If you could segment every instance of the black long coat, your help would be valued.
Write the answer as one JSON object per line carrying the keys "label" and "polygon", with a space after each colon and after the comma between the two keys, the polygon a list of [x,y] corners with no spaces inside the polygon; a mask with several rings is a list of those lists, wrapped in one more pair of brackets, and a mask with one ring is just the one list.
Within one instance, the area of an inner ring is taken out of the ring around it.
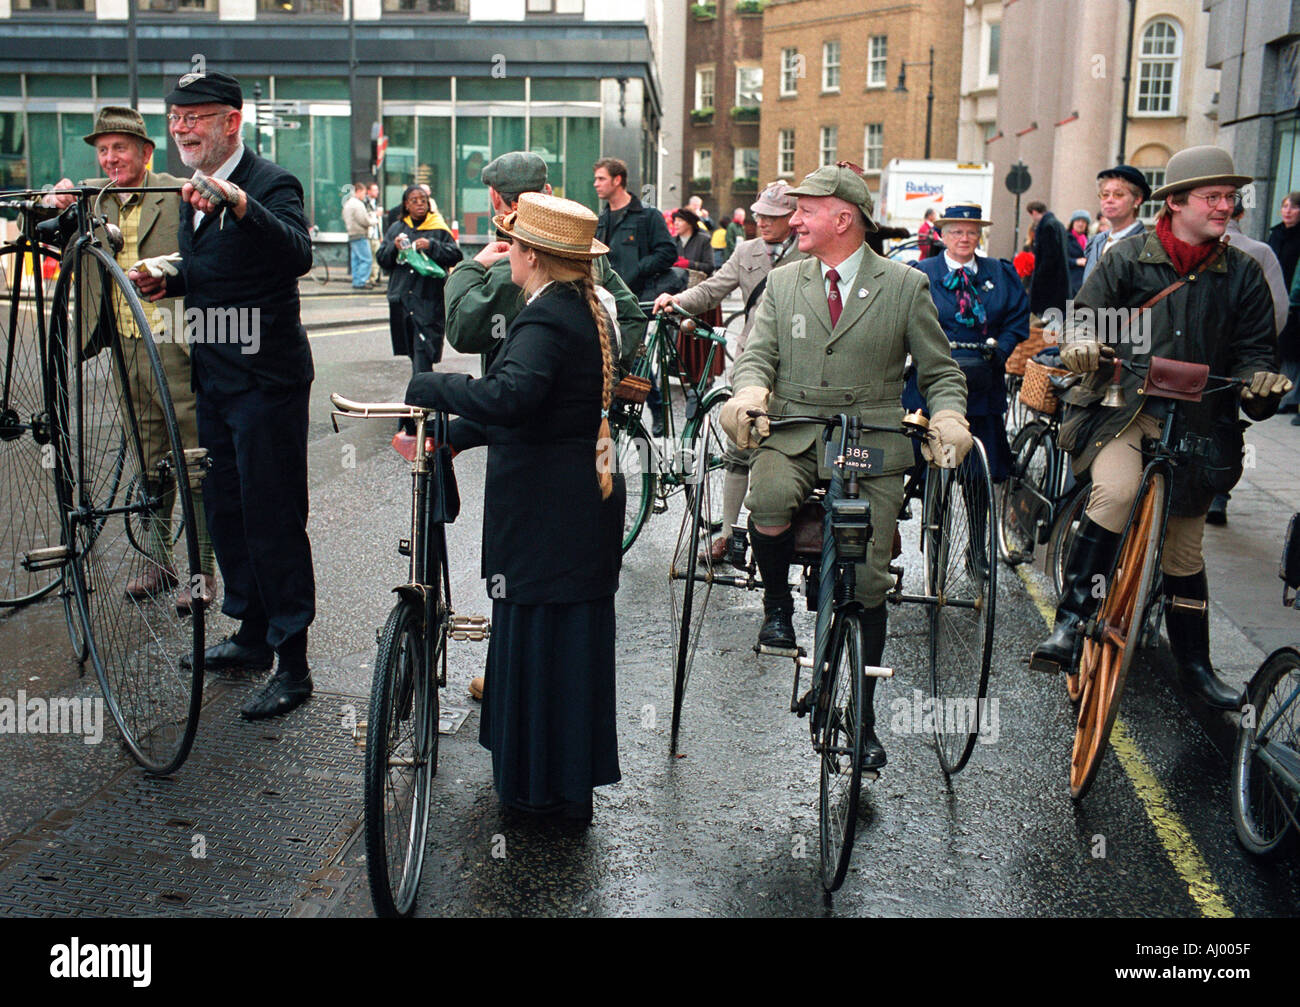
{"label": "black long coat", "polygon": [[[391,305],[399,304],[421,332],[428,337],[438,337],[444,332],[445,322],[444,296],[445,278],[428,277],[418,273],[408,265],[397,261],[398,250],[394,242],[399,234],[405,234],[413,242],[421,238],[429,239],[430,245],[424,254],[448,271],[462,259],[462,252],[451,233],[441,228],[416,229],[407,226],[404,219],[398,219],[388,229],[375,255],[379,265],[390,273],[387,295]],[[392,333],[394,356],[411,356],[411,345],[397,346],[398,333]]]}
{"label": "black long coat", "polygon": [[[247,148],[228,179],[246,192],[249,201],[243,220],[237,220],[232,212],[206,214],[196,230],[193,225],[194,209],[189,203],[181,203],[178,243],[182,258],[178,275],[167,279],[167,296],[185,295],[185,309],[201,309],[204,315],[195,332],[191,355],[195,386],[230,394],[257,388],[300,387],[312,383],[314,371],[307,335],[300,322],[298,278],[310,269],[312,259],[309,229],[303,206],[303,189],[297,177]],[[256,347],[246,328],[256,322]],[[228,309],[246,309],[247,315],[231,315]]]}
{"label": "black long coat", "polygon": [[456,449],[488,444],[483,527],[482,570],[491,598],[524,605],[573,603],[609,597],[618,590],[624,502],[622,478],[616,475],[613,495],[602,501],[597,480],[597,436],[601,419],[602,360],[596,326],[581,295],[572,287],[554,284],[523,308],[509,328],[501,349],[481,380],[462,373],[430,372],[414,376],[405,395],[407,403],[446,410],[462,418],[452,425],[451,442]]}
{"label": "black long coat", "polygon": [[1065,229],[1055,215],[1048,211],[1040,219],[1035,228],[1034,249],[1034,266],[1029,290],[1030,308],[1033,313],[1041,316],[1051,307],[1063,312],[1070,292]]}

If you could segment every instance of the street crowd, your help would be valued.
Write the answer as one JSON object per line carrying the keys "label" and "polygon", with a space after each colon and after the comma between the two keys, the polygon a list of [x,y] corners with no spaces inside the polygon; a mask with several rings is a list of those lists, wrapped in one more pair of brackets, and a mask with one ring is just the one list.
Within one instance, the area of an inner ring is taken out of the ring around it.
{"label": "street crowd", "polygon": [[[453,452],[487,447],[481,575],[495,586],[486,672],[471,688],[483,702],[480,732],[502,803],[522,813],[591,821],[593,788],[617,781],[615,609],[624,505],[623,476],[601,464],[615,385],[636,360],[650,311],[706,314],[737,293],[746,313],[721,421],[728,437],[721,537],[704,545],[722,560],[728,528],[748,509],[749,536],[764,588],[760,644],[793,648],[792,516],[825,471],[814,426],[771,429],[769,416],[852,412],[869,424],[897,426],[905,408],[927,410],[930,430],[919,451],[931,465],[957,467],[979,437],[996,481],[1010,472],[1005,364],[1037,318],[1072,311],[1069,341],[1047,349],[1054,363],[1082,377],[1066,394],[1060,441],[1093,489],[1069,557],[1053,633],[1034,650],[1031,668],[1068,674],[1097,601],[1092,580],[1109,568],[1140,477],[1142,437],[1158,434],[1167,414],[1124,372],[1125,406],[1103,403],[1114,366],[1140,353],[1131,340],[1105,338],[1089,325],[1097,308],[1137,308],[1148,315],[1154,339],[1140,352],[1199,364],[1242,381],[1240,394],[1184,404],[1180,420],[1211,443],[1214,461],[1179,469],[1163,558],[1166,593],[1205,602],[1209,597],[1201,546],[1205,520],[1226,520],[1226,497],[1241,472],[1241,412],[1254,421],[1295,406],[1300,296],[1300,193],[1288,194],[1268,244],[1248,241],[1239,229],[1241,187],[1250,184],[1219,147],[1193,147],[1175,155],[1158,190],[1130,165],[1097,166],[1099,212],[1077,210],[1064,226],[1041,201],[1028,204],[1034,236],[1012,263],[980,254],[989,221],[978,204],[951,204],[922,223],[917,263],[888,259],[865,174],[849,161],[817,168],[795,186],[777,180],[720,227],[696,199],[665,214],[630,192],[628,165],[603,156],[591,168],[601,213],[552,194],[544,159],[527,151],[506,152],[481,168],[495,227],[493,240],[467,260],[425,186],[411,183],[386,215],[373,182],[358,180],[344,206],[353,288],[370,289],[386,272],[393,354],[411,359],[407,403],[455,415],[447,437]],[[307,414],[314,371],[296,284],[311,265],[311,240],[300,181],[241,142],[243,92],[237,79],[214,69],[183,76],[166,96],[169,130],[190,179],[147,170],[154,148],[136,111],[103,107],[86,142],[95,148],[104,179],[124,188],[177,186],[179,194],[121,193],[108,210],[126,240],[117,257],[148,302],[197,308],[257,308],[257,353],[198,334],[192,343],[160,344],[183,440],[207,448],[212,464],[196,502],[203,542],[204,597],[216,597],[239,629],[206,650],[206,668],[272,671],[241,711],[250,720],[286,714],[312,695],[307,637],[317,607],[308,523]],[[856,578],[865,613],[864,664],[881,663],[894,523],[914,449],[901,434],[867,434],[884,463],[862,489],[872,508],[874,536]],[[1207,607],[1170,606],[1168,632],[1187,689],[1211,706],[1232,709],[1242,701],[1210,665]],[[168,563],[127,589],[141,598],[179,589],[178,604],[196,604]],[[444,344],[482,356],[482,377],[439,370]],[[866,766],[887,763],[866,695]],[[1150,230],[1137,217],[1147,199],[1162,204]],[[64,178],[47,199],[63,207],[72,201]],[[410,427],[397,431],[395,445],[414,452]],[[648,400],[658,433],[667,402]]]}

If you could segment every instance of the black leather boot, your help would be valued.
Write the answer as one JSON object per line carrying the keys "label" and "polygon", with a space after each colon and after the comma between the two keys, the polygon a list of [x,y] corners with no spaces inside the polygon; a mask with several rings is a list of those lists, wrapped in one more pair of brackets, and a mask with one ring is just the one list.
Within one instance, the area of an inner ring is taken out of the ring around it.
{"label": "black leather boot", "polygon": [[[862,701],[862,723],[864,731],[864,747],[862,769],[878,770],[888,763],[885,751],[875,732],[874,696],[878,679],[873,676],[866,676]],[[885,641],[887,618],[884,604],[864,612],[864,631],[865,637],[863,642],[864,664],[870,666],[879,666],[882,658]]]}
{"label": "black leather boot", "polygon": [[753,553],[764,587],[764,602],[765,620],[758,636],[758,645],[785,650],[793,650],[797,646],[792,621],[793,601],[789,583],[789,569],[794,553],[794,534],[792,526],[777,536],[762,534],[750,524],[750,534]]}
{"label": "black leather boot", "polygon": [[1094,595],[1094,577],[1108,576],[1121,535],[1108,531],[1085,516],[1078,527],[1064,574],[1064,587],[1057,606],[1054,630],[1034,651],[1030,661],[1031,670],[1068,673],[1074,670],[1075,655],[1083,627],[1097,609],[1100,599]]}
{"label": "black leather boot", "polygon": [[1208,585],[1206,573],[1202,571],[1190,576],[1164,575],[1164,594],[1171,599],[1175,596],[1205,603],[1205,607],[1199,612],[1167,605],[1165,610],[1166,626],[1172,650],[1178,665],[1180,677],[1186,690],[1212,708],[1228,710],[1240,709],[1243,696],[1218,678],[1210,661],[1209,648]]}

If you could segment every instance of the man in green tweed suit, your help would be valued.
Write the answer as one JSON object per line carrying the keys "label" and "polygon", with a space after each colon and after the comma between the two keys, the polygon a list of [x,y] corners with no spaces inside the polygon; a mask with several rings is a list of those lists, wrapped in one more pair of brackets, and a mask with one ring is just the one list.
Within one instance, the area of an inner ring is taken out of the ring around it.
{"label": "man in green tweed suit", "polygon": [[[734,397],[723,408],[721,424],[741,448],[755,446],[748,498],[753,549],[764,585],[765,618],[758,644],[779,650],[795,648],[789,570],[794,552],[793,516],[820,476],[829,476],[819,457],[821,427],[810,424],[771,430],[766,417],[751,421],[748,410],[764,410],[772,416],[857,414],[865,423],[892,426],[901,423],[905,359],[911,353],[923,395],[934,411],[923,454],[936,465],[956,467],[973,443],[965,417],[966,385],[937,318],[926,277],[917,270],[874,254],[865,244],[866,231],[875,229],[872,201],[860,170],[846,161],[811,172],[790,194],[799,198],[790,224],[808,258],[771,271],[746,348],[733,370]],[[864,661],[878,666],[885,642],[885,595],[893,583],[888,571],[894,530],[904,490],[903,473],[914,461],[910,442],[903,434],[868,434],[861,441],[882,454],[881,476],[863,479],[862,492],[869,501],[874,532],[867,561],[857,569],[857,597],[866,607]],[[874,714],[863,718],[868,730],[863,766],[876,769],[885,764],[885,752],[874,732]],[[866,708],[871,709],[875,678],[867,678]]]}

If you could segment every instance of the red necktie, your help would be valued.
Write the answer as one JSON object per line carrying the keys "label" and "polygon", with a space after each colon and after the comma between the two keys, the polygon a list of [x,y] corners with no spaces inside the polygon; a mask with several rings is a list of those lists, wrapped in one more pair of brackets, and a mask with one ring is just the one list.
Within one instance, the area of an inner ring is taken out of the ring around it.
{"label": "red necktie", "polygon": [[838,287],[839,275],[833,267],[826,273],[830,284],[827,297],[832,330],[837,323],[841,313],[842,305]]}

